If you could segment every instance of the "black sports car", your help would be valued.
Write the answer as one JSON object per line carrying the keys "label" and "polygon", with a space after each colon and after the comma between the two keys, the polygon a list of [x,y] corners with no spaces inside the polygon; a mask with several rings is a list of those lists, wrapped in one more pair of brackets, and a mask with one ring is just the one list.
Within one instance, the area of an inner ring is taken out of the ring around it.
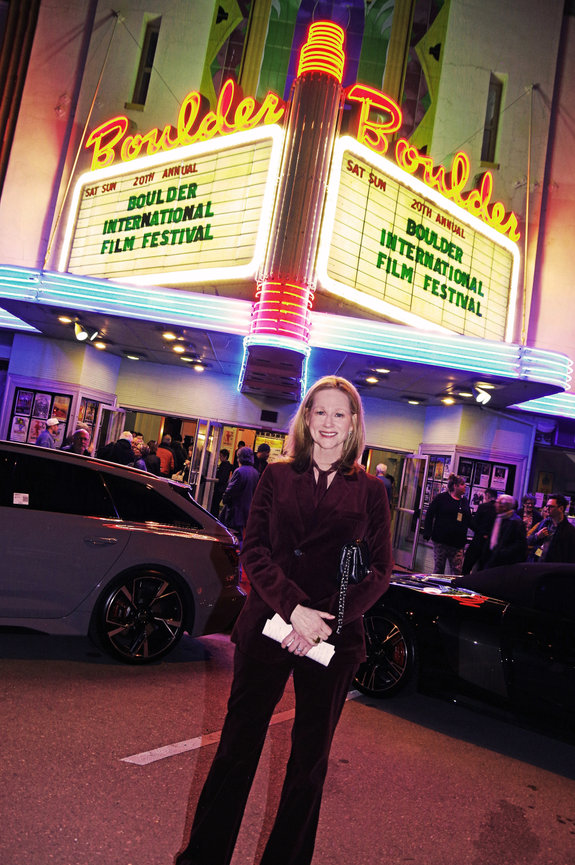
{"label": "black sports car", "polygon": [[391,697],[410,683],[463,692],[544,715],[560,711],[575,720],[575,565],[521,564],[487,570],[456,578],[433,575],[394,575],[389,589],[364,617],[368,659],[359,669],[354,684],[360,691],[373,697]]}

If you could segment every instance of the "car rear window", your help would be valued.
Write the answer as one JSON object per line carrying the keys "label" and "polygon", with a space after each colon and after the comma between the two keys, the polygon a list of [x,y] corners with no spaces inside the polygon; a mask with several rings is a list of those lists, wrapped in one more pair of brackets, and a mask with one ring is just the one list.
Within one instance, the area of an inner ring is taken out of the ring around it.
{"label": "car rear window", "polygon": [[196,529],[201,529],[202,525],[183,509],[180,508],[143,481],[137,481],[107,473],[102,473],[106,484],[111,494],[119,515],[124,520],[134,522],[154,522],[172,526]]}
{"label": "car rear window", "polygon": [[61,460],[26,454],[3,452],[0,459],[0,504],[4,507],[17,507],[23,509],[64,513],[85,516],[116,518],[113,503],[98,473],[85,466],[69,464]]}

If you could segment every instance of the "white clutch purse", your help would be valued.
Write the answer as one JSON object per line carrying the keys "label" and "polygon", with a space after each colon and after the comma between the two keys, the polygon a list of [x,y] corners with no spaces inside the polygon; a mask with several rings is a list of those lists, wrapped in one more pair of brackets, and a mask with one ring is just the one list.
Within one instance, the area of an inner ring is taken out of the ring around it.
{"label": "white clutch purse", "polygon": [[[292,627],[282,619],[280,615],[276,613],[272,619],[268,619],[265,624],[262,633],[266,636],[278,642],[282,642],[285,637],[292,631]],[[317,645],[314,645],[304,657],[309,658],[325,666],[329,664],[336,648],[330,643],[322,642]]]}

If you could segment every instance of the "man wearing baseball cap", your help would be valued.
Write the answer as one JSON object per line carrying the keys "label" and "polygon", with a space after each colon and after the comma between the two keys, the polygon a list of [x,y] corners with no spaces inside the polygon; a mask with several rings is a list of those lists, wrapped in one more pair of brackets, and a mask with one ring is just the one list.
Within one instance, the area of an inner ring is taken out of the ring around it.
{"label": "man wearing baseball cap", "polygon": [[35,442],[36,446],[52,448],[56,448],[56,440],[58,436],[59,422],[59,418],[51,417],[46,422],[46,427],[40,434]]}

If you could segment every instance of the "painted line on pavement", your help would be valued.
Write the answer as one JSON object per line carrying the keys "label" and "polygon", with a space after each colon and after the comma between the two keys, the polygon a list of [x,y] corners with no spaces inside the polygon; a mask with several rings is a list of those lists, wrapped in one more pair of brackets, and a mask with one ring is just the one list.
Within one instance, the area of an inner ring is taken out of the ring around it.
{"label": "painted line on pavement", "polygon": [[[220,742],[221,730],[191,739],[171,744],[120,759],[121,761],[141,766],[145,766],[162,759],[171,757]],[[274,714],[271,719],[270,725],[292,720],[296,714],[294,709]],[[358,691],[350,691],[346,699],[350,700],[361,696]]]}

